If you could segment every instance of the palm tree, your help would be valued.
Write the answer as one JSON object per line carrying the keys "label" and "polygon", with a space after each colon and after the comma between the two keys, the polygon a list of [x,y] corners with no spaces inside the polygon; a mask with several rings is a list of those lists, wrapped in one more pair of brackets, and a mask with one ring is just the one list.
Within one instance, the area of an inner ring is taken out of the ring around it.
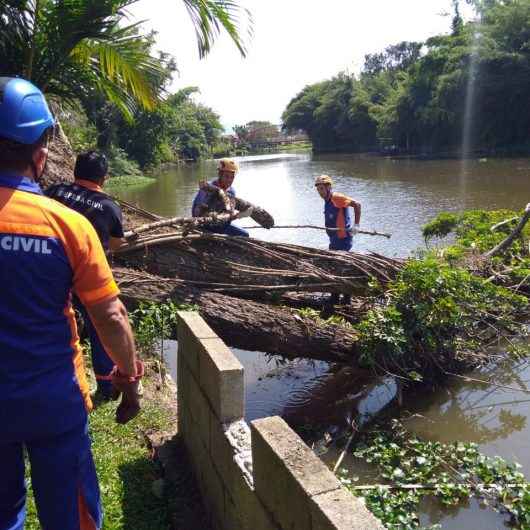
{"label": "palm tree", "polygon": [[[49,95],[55,95],[67,100],[87,101],[97,94],[116,105],[129,120],[138,106],[151,110],[159,97],[168,76],[167,66],[162,59],[151,56],[152,39],[139,34],[139,24],[123,25],[127,8],[140,0],[0,0],[0,76],[22,76],[32,81]],[[222,28],[226,31],[242,55],[246,54],[244,41],[239,33],[238,22],[241,10],[250,18],[248,11],[241,9],[236,2],[227,0],[183,0],[195,27],[200,56],[207,55]]]}

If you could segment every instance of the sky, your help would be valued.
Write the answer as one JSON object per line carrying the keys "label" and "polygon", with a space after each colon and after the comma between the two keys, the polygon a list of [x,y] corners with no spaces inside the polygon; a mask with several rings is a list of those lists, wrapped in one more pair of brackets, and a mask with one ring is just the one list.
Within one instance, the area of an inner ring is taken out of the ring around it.
{"label": "sky", "polygon": [[[380,52],[387,46],[404,40],[423,41],[430,36],[449,32],[452,13],[452,0],[239,0],[239,4],[252,12],[254,36],[248,41],[248,55],[244,58],[226,35],[221,35],[206,59],[199,59],[193,26],[181,0],[142,0],[129,9],[131,21],[145,20],[144,29],[157,31],[157,48],[174,55],[179,69],[170,88],[172,92],[191,85],[200,87],[200,95],[195,99],[209,106],[221,116],[221,122],[228,129],[237,124],[244,124],[252,120],[265,120],[280,124],[282,113],[291,99],[307,85],[329,78],[342,71],[358,74],[363,64],[365,54]],[[466,6],[461,6],[464,18],[470,17],[472,11]]]}

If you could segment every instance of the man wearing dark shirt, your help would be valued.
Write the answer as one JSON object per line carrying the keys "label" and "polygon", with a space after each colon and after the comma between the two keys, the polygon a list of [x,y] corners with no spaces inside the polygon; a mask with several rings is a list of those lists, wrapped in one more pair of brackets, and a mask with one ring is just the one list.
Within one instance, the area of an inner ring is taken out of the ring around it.
{"label": "man wearing dark shirt", "polygon": [[59,184],[49,187],[45,193],[49,196],[84,215],[94,227],[106,252],[119,248],[123,243],[122,213],[120,207],[108,195],[103,192],[102,187],[107,176],[108,164],[105,156],[94,151],[80,154],[77,158],[74,173],[76,179],[73,184]]}
{"label": "man wearing dark shirt", "polygon": [[[91,223],[95,229],[106,253],[120,247],[124,243],[121,208],[110,197],[103,192],[102,187],[107,176],[108,164],[105,156],[95,151],[89,151],[78,155],[74,171],[75,181],[72,185],[63,183],[51,186],[45,191],[46,195],[60,202],[85,216]],[[114,363],[107,354],[85,309],[78,299],[74,299],[74,305],[82,315],[90,342],[93,367],[97,382],[97,396],[103,399],[111,398],[112,386],[110,376]]]}

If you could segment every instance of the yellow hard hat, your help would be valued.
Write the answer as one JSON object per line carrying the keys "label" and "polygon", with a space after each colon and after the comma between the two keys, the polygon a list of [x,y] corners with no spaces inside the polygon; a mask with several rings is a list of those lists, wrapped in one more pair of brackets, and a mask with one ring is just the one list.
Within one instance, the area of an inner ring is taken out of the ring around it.
{"label": "yellow hard hat", "polygon": [[332,186],[333,185],[333,181],[330,176],[326,175],[321,175],[315,178],[315,186],[320,185],[328,185]]}
{"label": "yellow hard hat", "polygon": [[238,164],[232,159],[226,158],[224,158],[219,160],[218,166],[218,170],[223,171],[227,171],[231,172],[236,173],[238,172],[239,168]]}

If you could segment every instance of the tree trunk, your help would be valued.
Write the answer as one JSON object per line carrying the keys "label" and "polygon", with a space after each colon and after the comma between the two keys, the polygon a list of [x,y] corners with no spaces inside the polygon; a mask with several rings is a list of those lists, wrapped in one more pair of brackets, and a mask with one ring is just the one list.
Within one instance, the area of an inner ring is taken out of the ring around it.
{"label": "tree trunk", "polygon": [[356,364],[358,353],[356,348],[357,336],[354,331],[344,326],[318,322],[311,318],[300,316],[295,310],[200,290],[178,280],[159,277],[142,272],[134,272],[127,268],[115,267],[113,271],[121,290],[121,298],[131,310],[141,301],[163,302],[169,299],[178,304],[193,304],[198,306],[199,313],[219,336],[228,344],[233,347],[282,355],[289,358],[303,357],[318,360]]}

